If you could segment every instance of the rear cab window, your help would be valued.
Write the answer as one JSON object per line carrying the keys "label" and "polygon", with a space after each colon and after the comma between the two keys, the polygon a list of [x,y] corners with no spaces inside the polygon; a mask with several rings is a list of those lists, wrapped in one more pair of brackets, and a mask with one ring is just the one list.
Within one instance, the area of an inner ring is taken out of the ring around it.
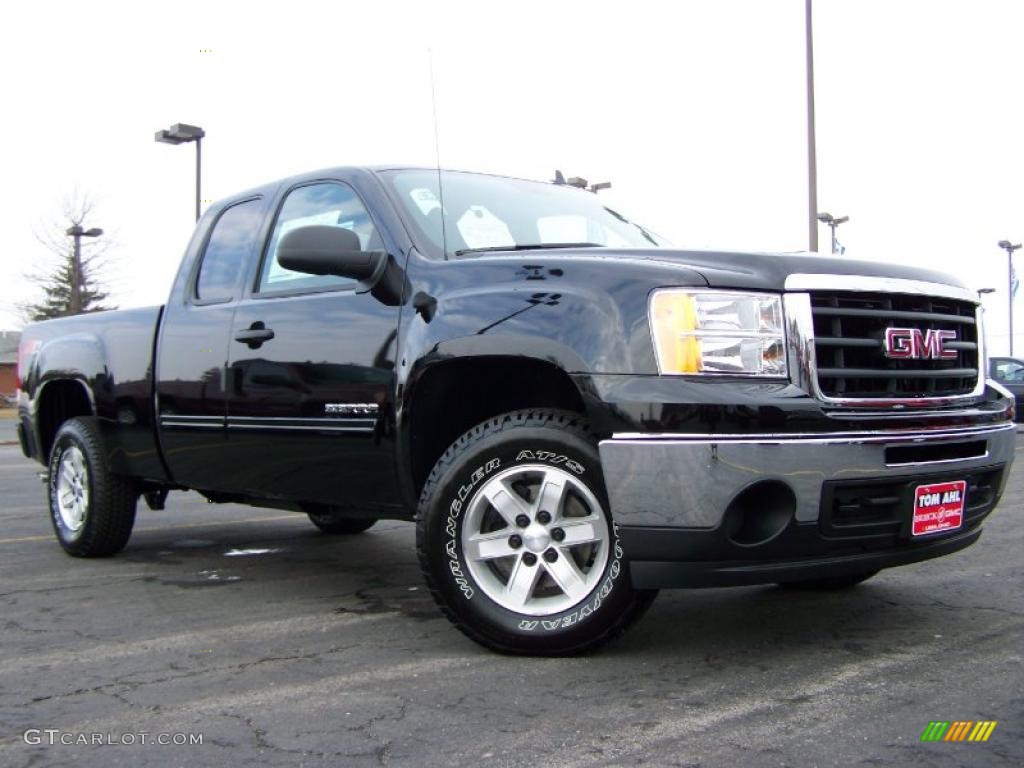
{"label": "rear cab window", "polygon": [[262,220],[262,201],[257,198],[240,202],[229,207],[222,212],[215,223],[205,246],[195,284],[193,298],[198,303],[216,303],[228,301],[235,297],[248,261],[254,251]]}

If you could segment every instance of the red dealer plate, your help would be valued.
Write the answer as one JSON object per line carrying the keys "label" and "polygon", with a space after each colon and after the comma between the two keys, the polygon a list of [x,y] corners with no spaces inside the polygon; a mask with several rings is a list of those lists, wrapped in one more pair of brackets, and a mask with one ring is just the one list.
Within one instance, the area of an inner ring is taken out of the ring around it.
{"label": "red dealer plate", "polygon": [[967,482],[963,480],[917,486],[915,491],[912,527],[912,535],[917,536],[958,529],[962,526]]}

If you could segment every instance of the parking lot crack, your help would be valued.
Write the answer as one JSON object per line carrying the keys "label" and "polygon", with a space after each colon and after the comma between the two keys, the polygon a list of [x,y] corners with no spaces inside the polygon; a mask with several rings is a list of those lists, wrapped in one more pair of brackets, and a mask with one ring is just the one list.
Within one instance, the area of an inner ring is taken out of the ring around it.
{"label": "parking lot crack", "polygon": [[287,755],[325,759],[337,756],[337,753],[333,754],[318,751],[283,747],[272,742],[268,737],[266,730],[257,725],[253,717],[229,712],[223,711],[218,713],[221,717],[234,720],[246,726],[252,736],[253,743],[257,749]]}
{"label": "parking lot crack", "polygon": [[346,651],[355,645],[332,646],[324,650],[310,653],[267,657],[255,660],[233,664],[193,669],[176,674],[165,675],[154,679],[133,679],[119,678],[111,682],[96,686],[31,698],[28,703],[34,704],[96,693],[111,695],[129,705],[133,706],[132,702],[122,697],[124,692],[130,693],[145,687],[207,675],[219,672],[236,672],[263,664],[269,664],[310,659]]}

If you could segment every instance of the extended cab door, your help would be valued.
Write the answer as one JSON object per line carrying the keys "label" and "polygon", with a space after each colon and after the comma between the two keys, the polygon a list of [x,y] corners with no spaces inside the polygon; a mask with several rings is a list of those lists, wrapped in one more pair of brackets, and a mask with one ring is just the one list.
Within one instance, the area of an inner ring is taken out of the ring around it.
{"label": "extended cab door", "polygon": [[185,261],[162,317],[156,356],[156,401],[161,449],[174,481],[201,490],[232,490],[226,484],[225,459],[227,400],[225,374],[232,317],[242,286],[242,279],[254,256],[263,218],[263,201],[257,197],[230,204],[220,212],[202,237],[196,258]]}
{"label": "extended cab door", "polygon": [[372,509],[393,507],[398,503],[393,440],[393,394],[398,307],[386,307],[367,293],[357,293],[355,281],[335,276],[313,276],[284,270],[276,260],[280,238],[293,228],[312,225],[340,226],[355,231],[364,250],[384,250],[384,243],[365,205],[352,186],[339,179],[323,179],[295,185],[282,193],[259,265],[235,313],[229,341],[227,462],[231,487],[255,496]]}

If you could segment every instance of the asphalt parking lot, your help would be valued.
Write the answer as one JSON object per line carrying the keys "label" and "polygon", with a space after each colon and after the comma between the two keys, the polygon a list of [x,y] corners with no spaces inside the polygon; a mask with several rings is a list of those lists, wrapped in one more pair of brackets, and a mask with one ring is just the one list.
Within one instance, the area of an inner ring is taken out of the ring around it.
{"label": "asphalt parking lot", "polygon": [[[365,534],[348,538],[320,535],[303,516],[233,505],[209,505],[194,494],[173,493],[163,513],[140,507],[134,536],[123,554],[110,560],[72,560],[52,539],[37,470],[13,444],[0,445],[0,766],[233,765],[827,766],[833,765],[1012,766],[1024,765],[1024,456],[1024,435],[1018,435],[1018,461],[1005,497],[978,545],[951,557],[885,572],[858,589],[836,594],[794,593],[772,587],[663,592],[646,618],[621,640],[594,656],[569,659],[521,659],[493,655],[464,638],[437,611],[418,576],[411,524],[383,522]],[[921,743],[921,733],[932,720],[995,720],[998,724],[986,743]],[[45,729],[77,734],[135,735],[136,744],[47,744]],[[142,734],[202,734],[202,745],[139,744]],[[38,729],[40,744],[25,744],[27,729]],[[0,425],[0,441],[10,440],[9,422]]]}

